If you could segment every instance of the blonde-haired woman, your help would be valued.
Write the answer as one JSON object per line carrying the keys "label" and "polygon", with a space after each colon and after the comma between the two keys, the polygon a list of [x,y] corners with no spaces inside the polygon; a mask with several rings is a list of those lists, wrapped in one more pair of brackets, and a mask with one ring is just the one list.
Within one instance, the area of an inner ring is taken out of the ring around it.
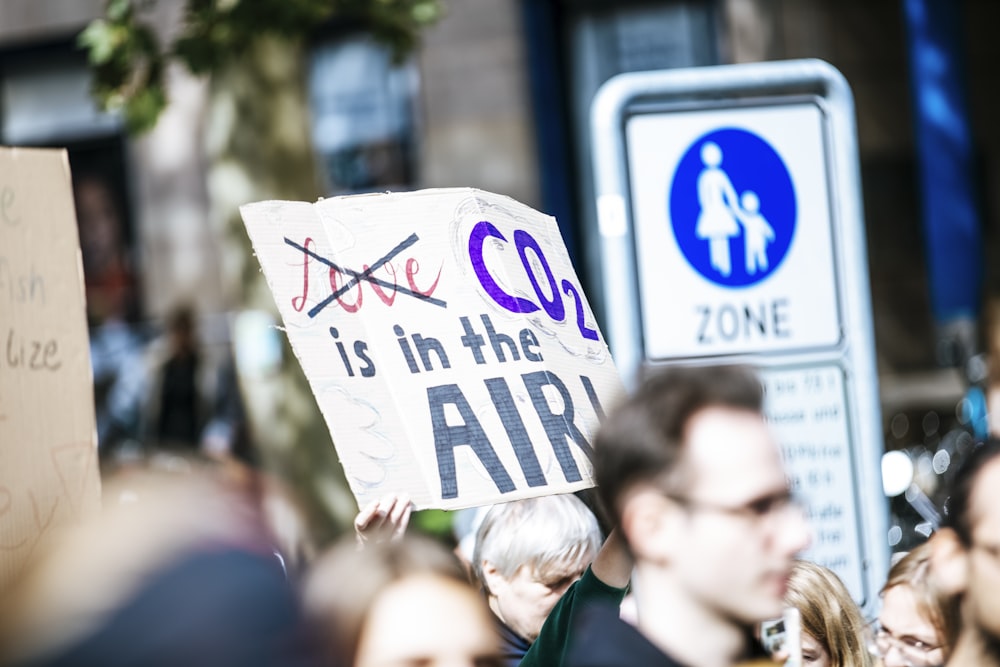
{"label": "blonde-haired woman", "polygon": [[873,661],[865,642],[866,625],[860,610],[837,575],[827,568],[805,560],[795,562],[789,581],[785,599],[788,605],[799,610],[801,618],[802,667],[872,667]]}

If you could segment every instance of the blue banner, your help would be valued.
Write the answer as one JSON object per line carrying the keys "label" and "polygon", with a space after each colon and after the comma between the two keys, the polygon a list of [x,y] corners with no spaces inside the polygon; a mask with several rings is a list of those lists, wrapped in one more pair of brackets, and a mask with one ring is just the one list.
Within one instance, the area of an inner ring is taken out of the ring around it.
{"label": "blue banner", "polygon": [[960,3],[953,0],[904,0],[910,65],[919,176],[932,311],[939,326],[962,319],[976,319],[979,313],[983,263],[980,224],[974,185],[973,148],[966,101],[960,50]]}

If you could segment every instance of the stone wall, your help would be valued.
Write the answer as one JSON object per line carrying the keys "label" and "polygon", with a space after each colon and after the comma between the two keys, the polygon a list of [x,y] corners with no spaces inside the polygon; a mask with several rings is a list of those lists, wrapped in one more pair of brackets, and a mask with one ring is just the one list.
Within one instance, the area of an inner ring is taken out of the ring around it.
{"label": "stone wall", "polygon": [[446,0],[444,18],[426,32],[419,55],[422,103],[420,159],[420,185],[428,187],[474,186],[510,196],[528,205],[538,205],[537,167],[532,134],[531,103],[528,92],[527,71],[518,0]]}

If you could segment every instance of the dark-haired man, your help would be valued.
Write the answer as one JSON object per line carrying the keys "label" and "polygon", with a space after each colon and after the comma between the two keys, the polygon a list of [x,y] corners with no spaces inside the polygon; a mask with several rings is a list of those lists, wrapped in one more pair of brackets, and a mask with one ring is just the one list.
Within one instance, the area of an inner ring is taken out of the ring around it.
{"label": "dark-haired man", "polygon": [[933,576],[945,592],[960,596],[961,614],[961,631],[947,661],[948,667],[1000,667],[1000,441],[992,440],[977,448],[965,462],[957,475],[947,505],[945,524],[933,537]]}
{"label": "dark-haired man", "polygon": [[746,656],[754,623],[781,615],[788,577],[794,556],[809,543],[804,517],[790,495],[779,450],[762,417],[763,390],[757,376],[747,368],[731,366],[676,367],[656,372],[604,422],[595,441],[595,475],[606,506],[612,511],[636,563],[632,583],[637,605],[637,626],[620,621],[615,608],[589,610],[575,631],[568,664],[574,667],[661,666],[724,667]]}

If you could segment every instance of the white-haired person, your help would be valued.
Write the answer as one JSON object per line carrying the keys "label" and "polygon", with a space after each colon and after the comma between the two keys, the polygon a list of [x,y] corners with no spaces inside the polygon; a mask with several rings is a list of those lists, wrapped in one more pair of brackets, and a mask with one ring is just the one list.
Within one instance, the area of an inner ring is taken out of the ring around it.
{"label": "white-haired person", "polygon": [[602,535],[594,514],[579,498],[567,494],[526,499],[493,506],[478,530],[473,563],[474,571],[482,584],[490,607],[496,618],[501,641],[501,655],[509,666],[560,665],[574,615],[581,606],[593,602],[620,604],[625,595],[631,570],[631,560],[614,535],[602,546]]}
{"label": "white-haired person", "polygon": [[[562,663],[574,618],[585,605],[595,603],[619,605],[626,594],[633,561],[615,531],[602,544],[602,533],[593,512],[576,496],[565,494],[518,500],[493,506],[487,513],[477,531],[472,563],[474,572],[482,585],[500,637],[500,653],[504,667],[556,666]],[[398,538],[404,532],[409,516],[409,498],[391,495],[370,504],[359,513],[355,526],[360,543],[380,537]]]}

